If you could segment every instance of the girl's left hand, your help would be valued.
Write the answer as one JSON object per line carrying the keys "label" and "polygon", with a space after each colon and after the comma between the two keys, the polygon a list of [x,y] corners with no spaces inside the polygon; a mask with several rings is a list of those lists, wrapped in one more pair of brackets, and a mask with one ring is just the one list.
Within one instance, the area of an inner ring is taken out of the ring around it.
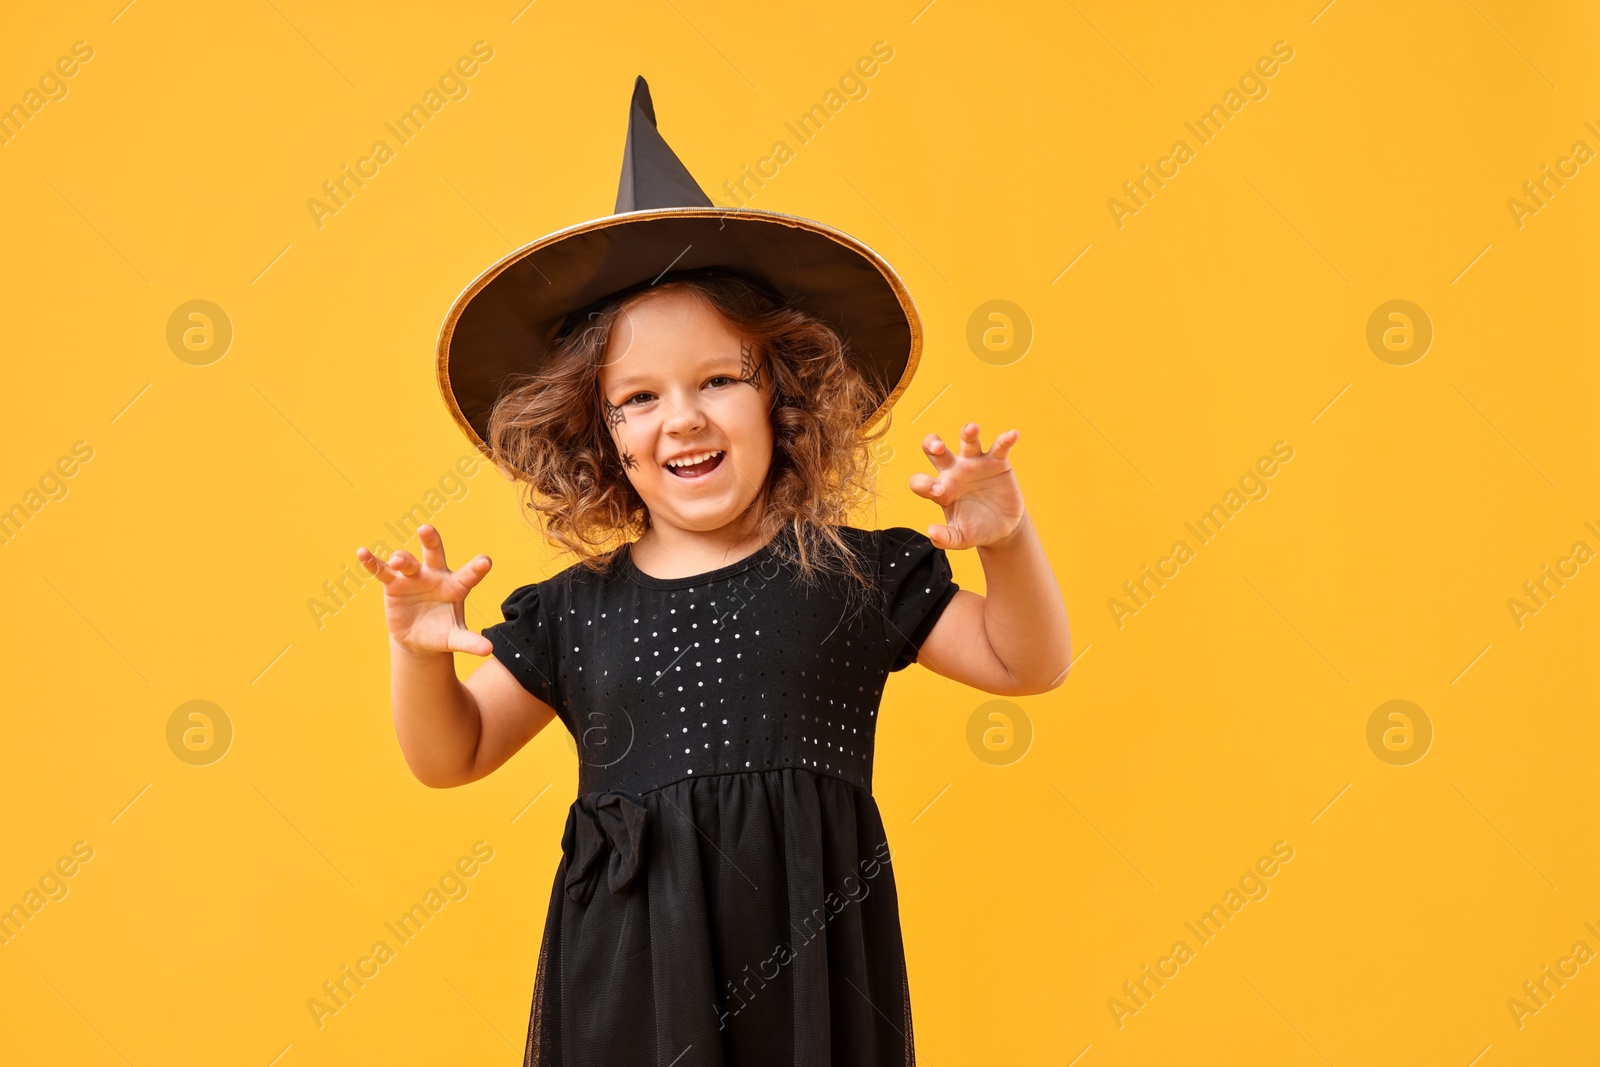
{"label": "girl's left hand", "polygon": [[1007,457],[1020,435],[1015,428],[998,435],[987,454],[980,446],[978,423],[968,423],[962,429],[959,455],[952,455],[937,434],[929,434],[923,441],[924,452],[938,470],[937,478],[921,472],[910,475],[910,489],[919,495],[943,506],[946,524],[929,526],[928,535],[936,547],[950,549],[975,548],[1004,541],[1019,528],[1025,511],[1020,487]]}

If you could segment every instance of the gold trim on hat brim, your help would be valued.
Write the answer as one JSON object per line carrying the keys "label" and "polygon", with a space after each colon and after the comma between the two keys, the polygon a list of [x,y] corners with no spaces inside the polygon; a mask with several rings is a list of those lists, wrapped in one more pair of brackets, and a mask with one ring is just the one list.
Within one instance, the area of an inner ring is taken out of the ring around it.
{"label": "gold trim on hat brim", "polygon": [[660,218],[738,219],[805,230],[831,240],[867,262],[880,273],[896,297],[908,328],[909,344],[905,364],[895,385],[862,426],[869,429],[890,410],[908,387],[920,360],[923,335],[919,316],[907,288],[893,268],[870,246],[843,232],[810,219],[775,212],[744,209],[669,208],[622,213],[591,220],[553,232],[508,254],[479,275],[454,301],[441,328],[436,351],[436,380],[449,410],[459,427],[486,457],[493,456],[483,437],[458,404],[450,377],[450,352],[456,326],[471,303],[506,270],[532,254],[583,234]]}

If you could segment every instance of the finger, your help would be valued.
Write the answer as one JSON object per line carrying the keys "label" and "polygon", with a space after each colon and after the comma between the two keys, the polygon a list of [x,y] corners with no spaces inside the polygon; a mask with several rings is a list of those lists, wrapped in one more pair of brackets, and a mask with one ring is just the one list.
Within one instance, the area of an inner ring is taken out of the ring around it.
{"label": "finger", "polygon": [[404,550],[398,550],[390,557],[389,564],[403,575],[410,577],[415,576],[420,573],[421,567],[419,562],[415,556]]}
{"label": "finger", "polygon": [[377,577],[379,581],[386,585],[395,580],[395,572],[387,566],[367,549],[363,546],[357,549],[356,556],[363,568],[369,575]]}
{"label": "finger", "polygon": [[451,651],[457,651],[479,656],[487,656],[493,653],[493,644],[488,638],[469,629],[458,628],[452,629],[446,642]]}
{"label": "finger", "polygon": [[422,563],[430,569],[448,570],[441,536],[435,527],[425,524],[418,528],[418,536],[423,550]]}
{"label": "finger", "polygon": [[928,536],[935,546],[939,548],[955,550],[967,547],[958,529],[952,526],[940,524],[928,526]]}
{"label": "finger", "polygon": [[937,434],[928,434],[923,440],[922,444],[923,450],[935,467],[942,471],[954,463],[954,457],[950,455],[949,449]]}
{"label": "finger", "polygon": [[989,453],[992,457],[1003,460],[1007,458],[1012,448],[1018,440],[1020,435],[1018,430],[1013,429],[1007,431],[996,438]]}
{"label": "finger", "polygon": [[492,566],[492,561],[486,556],[477,556],[452,575],[461,585],[465,589],[469,591],[477,585],[487,574]]}
{"label": "finger", "polygon": [[922,471],[910,475],[909,486],[913,492],[922,497],[940,503],[947,503],[952,496],[949,486]]}
{"label": "finger", "polygon": [[961,446],[960,455],[964,458],[975,458],[983,455],[980,443],[980,430],[977,423],[966,423],[961,432]]}

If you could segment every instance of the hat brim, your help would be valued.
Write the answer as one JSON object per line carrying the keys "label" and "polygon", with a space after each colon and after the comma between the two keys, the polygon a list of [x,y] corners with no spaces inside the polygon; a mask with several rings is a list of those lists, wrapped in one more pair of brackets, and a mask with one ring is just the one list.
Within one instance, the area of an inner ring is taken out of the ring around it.
{"label": "hat brim", "polygon": [[454,302],[442,326],[437,349],[437,381],[447,405],[463,432],[487,456],[488,417],[509,376],[536,371],[568,314],[600,298],[676,270],[720,265],[757,275],[800,309],[830,324],[847,343],[850,358],[882,399],[862,426],[871,426],[900,398],[915,372],[922,345],[921,321],[905,285],[883,258],[856,238],[812,220],[774,212],[745,209],[668,208],[629,212],[593,220],[552,233],[509,254],[477,277]]}

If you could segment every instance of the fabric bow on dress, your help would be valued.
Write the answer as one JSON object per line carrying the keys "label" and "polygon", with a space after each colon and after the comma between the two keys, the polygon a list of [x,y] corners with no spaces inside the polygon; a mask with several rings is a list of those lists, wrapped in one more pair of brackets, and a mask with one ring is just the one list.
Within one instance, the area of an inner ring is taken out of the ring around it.
{"label": "fabric bow on dress", "polygon": [[575,902],[588,904],[600,878],[600,857],[608,844],[610,851],[606,880],[612,893],[622,894],[637,877],[642,866],[648,810],[619,792],[580,795],[570,807],[562,844],[569,863],[564,886],[568,895]]}

